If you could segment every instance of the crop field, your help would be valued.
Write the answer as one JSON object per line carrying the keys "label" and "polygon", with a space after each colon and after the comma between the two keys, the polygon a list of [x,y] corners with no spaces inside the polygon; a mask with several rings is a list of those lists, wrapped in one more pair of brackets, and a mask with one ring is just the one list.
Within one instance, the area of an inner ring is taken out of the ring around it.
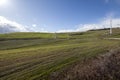
{"label": "crop field", "polygon": [[[120,47],[120,40],[110,40],[106,38],[120,38],[120,29],[113,29],[113,34],[109,36],[109,30],[99,30],[83,32],[63,33],[57,33],[55,38],[54,39],[55,35],[54,33],[16,33],[4,34],[0,34],[0,80],[85,80],[89,80],[87,77],[86,79],[84,75],[84,79],[81,78],[83,77],[80,77],[80,73],[77,74],[75,71],[76,70],[76,66],[81,65],[84,67],[90,65],[90,64],[95,65],[91,62],[94,61],[94,58],[99,58],[99,56],[109,54],[111,51],[118,50],[115,52],[119,53]],[[115,77],[113,74],[112,76],[116,78],[112,78],[108,77],[105,80],[119,80],[120,78],[120,77]],[[94,79],[93,76],[90,80],[104,80],[104,79],[105,78],[100,79],[95,77]],[[116,65],[117,67],[120,66],[120,60],[120,56],[117,63],[119,64],[119,65]],[[81,68],[77,68],[80,72],[85,69]],[[87,73],[86,74],[90,73],[88,72],[91,70],[86,69]],[[71,76],[69,75],[77,75],[79,77]],[[95,59],[96,61],[101,62],[101,61]],[[73,74],[69,71],[73,71],[74,73]],[[115,75],[120,76],[119,73]],[[85,63],[84,64],[81,62],[85,61]],[[64,71],[66,72],[68,73],[64,73]]]}

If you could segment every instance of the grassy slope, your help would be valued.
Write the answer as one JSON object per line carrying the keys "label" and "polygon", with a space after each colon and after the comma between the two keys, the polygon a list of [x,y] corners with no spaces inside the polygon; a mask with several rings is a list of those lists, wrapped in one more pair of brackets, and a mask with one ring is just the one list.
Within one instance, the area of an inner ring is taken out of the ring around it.
{"label": "grassy slope", "polygon": [[[0,34],[0,39],[54,39],[55,35],[54,33],[38,33],[28,32],[18,33],[20,32],[16,33],[4,34]],[[58,32],[57,36],[60,38],[66,38],[66,37],[68,34],[61,33],[60,35]]]}
{"label": "grassy slope", "polygon": [[[68,39],[68,34],[57,34],[59,35],[58,38],[63,38],[61,39],[53,39],[54,35],[55,34],[41,33],[18,33],[6,34],[2,34],[1,33],[0,38],[5,39],[0,41],[0,73],[1,71],[0,78],[2,80],[26,80],[41,80],[48,79],[48,75],[57,70],[57,71],[63,68],[67,65],[71,64],[79,60],[80,61],[85,58],[90,58],[98,55],[102,53],[105,53],[110,50],[116,48],[120,47],[120,41],[118,40],[105,40],[101,38],[107,37],[106,34],[109,31],[105,30],[101,30],[103,31],[89,31],[85,33],[70,33],[70,39]],[[119,37],[119,33],[116,30],[113,31],[117,32],[111,37]],[[33,39],[33,38],[37,38],[38,39]],[[11,39],[13,40],[8,40]]]}
{"label": "grassy slope", "polygon": [[87,59],[81,60],[83,61],[78,61],[73,64],[69,66],[68,66],[64,69],[59,72],[57,71],[58,72],[54,72],[54,74],[51,74],[49,78],[51,80],[120,80],[120,63],[119,65],[120,61],[120,48],[114,50],[112,50],[105,54],[104,54],[94,57]]}

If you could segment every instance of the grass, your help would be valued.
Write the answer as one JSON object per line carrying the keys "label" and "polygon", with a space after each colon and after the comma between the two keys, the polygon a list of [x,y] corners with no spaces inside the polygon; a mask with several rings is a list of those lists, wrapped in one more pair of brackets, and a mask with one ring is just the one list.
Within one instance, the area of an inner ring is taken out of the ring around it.
{"label": "grass", "polygon": [[54,76],[53,74],[51,75],[50,75],[49,79],[52,80],[118,80],[120,79],[120,75],[119,72],[120,74],[119,70],[120,72],[119,66],[120,68],[119,60],[120,62],[120,54],[119,47],[118,49],[109,51],[107,54],[103,54],[99,56],[90,58],[82,60],[82,62],[79,62],[81,61],[76,62],[63,70],[60,72],[59,73],[55,72],[54,71]]}
{"label": "grass", "polygon": [[[55,33],[40,33],[28,32],[24,32],[20,33],[18,32],[16,33],[2,34],[0,34],[0,40],[6,40],[10,39],[8,40],[13,39],[23,39],[21,40],[26,39],[31,39],[29,40],[34,39],[54,39],[55,37]],[[57,33],[57,38],[67,38],[65,37],[69,34],[61,33]]]}
{"label": "grass", "polygon": [[[109,31],[107,30],[99,30],[97,31],[91,31],[80,33],[79,32],[75,33],[57,33],[57,39],[54,39],[54,34],[52,33],[18,33],[4,34],[0,34],[0,80],[51,80],[51,78],[49,76],[53,74],[55,72],[59,72],[66,67],[71,65],[78,61],[83,61],[83,59],[87,59],[91,58],[104,54],[112,49],[119,48],[120,46],[120,41],[118,40],[112,40],[102,39],[105,37],[116,37],[115,35],[118,35],[119,37],[119,33],[114,33],[114,35],[109,36],[106,33]],[[115,28],[114,31],[116,30]]]}

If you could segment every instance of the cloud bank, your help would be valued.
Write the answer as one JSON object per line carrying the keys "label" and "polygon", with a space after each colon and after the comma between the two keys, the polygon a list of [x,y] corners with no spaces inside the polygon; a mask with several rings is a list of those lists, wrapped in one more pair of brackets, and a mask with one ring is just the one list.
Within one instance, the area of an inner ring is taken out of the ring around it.
{"label": "cloud bank", "polygon": [[25,26],[18,23],[14,21],[12,21],[2,16],[0,16],[0,33],[5,33],[18,32],[48,32],[48,31],[41,27],[37,27],[39,26],[37,24],[33,24],[30,26]]}
{"label": "cloud bank", "polygon": [[[48,31],[41,27],[40,29],[37,24],[34,24],[30,26],[32,27],[28,26],[24,26],[14,21],[8,20],[7,18],[0,16],[0,33],[4,33],[19,32],[50,32]],[[102,20],[96,24],[81,24],[77,25],[77,28],[75,29],[69,29],[59,30],[55,32],[81,32],[90,30],[94,29],[98,29],[109,28],[110,26],[110,18],[107,18]],[[112,24],[113,28],[118,27],[120,27],[120,18],[113,18],[112,20]]]}
{"label": "cloud bank", "polygon": [[29,31],[25,28],[26,27],[13,21],[9,20],[4,17],[0,16],[0,33],[4,33],[17,32],[27,32]]}
{"label": "cloud bank", "polygon": [[[99,22],[100,23],[94,24],[81,24],[77,25],[77,29],[71,30],[73,29],[67,29],[56,31],[59,32],[82,32],[94,29],[99,29],[110,28],[110,19],[108,18],[106,19],[104,19]],[[120,27],[120,18],[113,18],[112,21],[112,26],[113,28]]]}

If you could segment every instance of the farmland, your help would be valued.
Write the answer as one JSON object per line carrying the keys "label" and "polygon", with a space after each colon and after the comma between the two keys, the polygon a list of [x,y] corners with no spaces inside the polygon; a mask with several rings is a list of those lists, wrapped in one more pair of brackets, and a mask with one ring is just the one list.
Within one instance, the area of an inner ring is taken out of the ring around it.
{"label": "farmland", "polygon": [[[120,38],[120,29],[113,29],[113,34],[109,36],[109,30],[99,30],[83,32],[63,33],[56,33],[57,37],[55,40],[55,34],[53,33],[16,33],[4,34],[0,34],[0,80],[70,80],[83,80],[81,79],[76,78],[78,77],[73,78],[66,76],[69,75],[73,75],[69,71],[70,70],[72,71],[71,67],[76,68],[72,66],[81,65],[83,65],[83,66],[91,63],[92,64],[91,62],[87,63],[87,61],[91,61],[95,60],[93,59],[102,55],[109,54],[110,50],[116,51],[116,49],[118,54],[119,52],[120,44],[120,40],[110,40],[106,38]],[[69,72],[64,75],[64,71],[67,71]],[[85,59],[85,63],[83,64],[82,61],[84,61]],[[81,70],[78,68],[77,68],[77,69]],[[87,77],[86,80],[88,80]],[[120,66],[120,65],[116,65],[119,66]],[[117,77],[116,80],[118,79]]]}

